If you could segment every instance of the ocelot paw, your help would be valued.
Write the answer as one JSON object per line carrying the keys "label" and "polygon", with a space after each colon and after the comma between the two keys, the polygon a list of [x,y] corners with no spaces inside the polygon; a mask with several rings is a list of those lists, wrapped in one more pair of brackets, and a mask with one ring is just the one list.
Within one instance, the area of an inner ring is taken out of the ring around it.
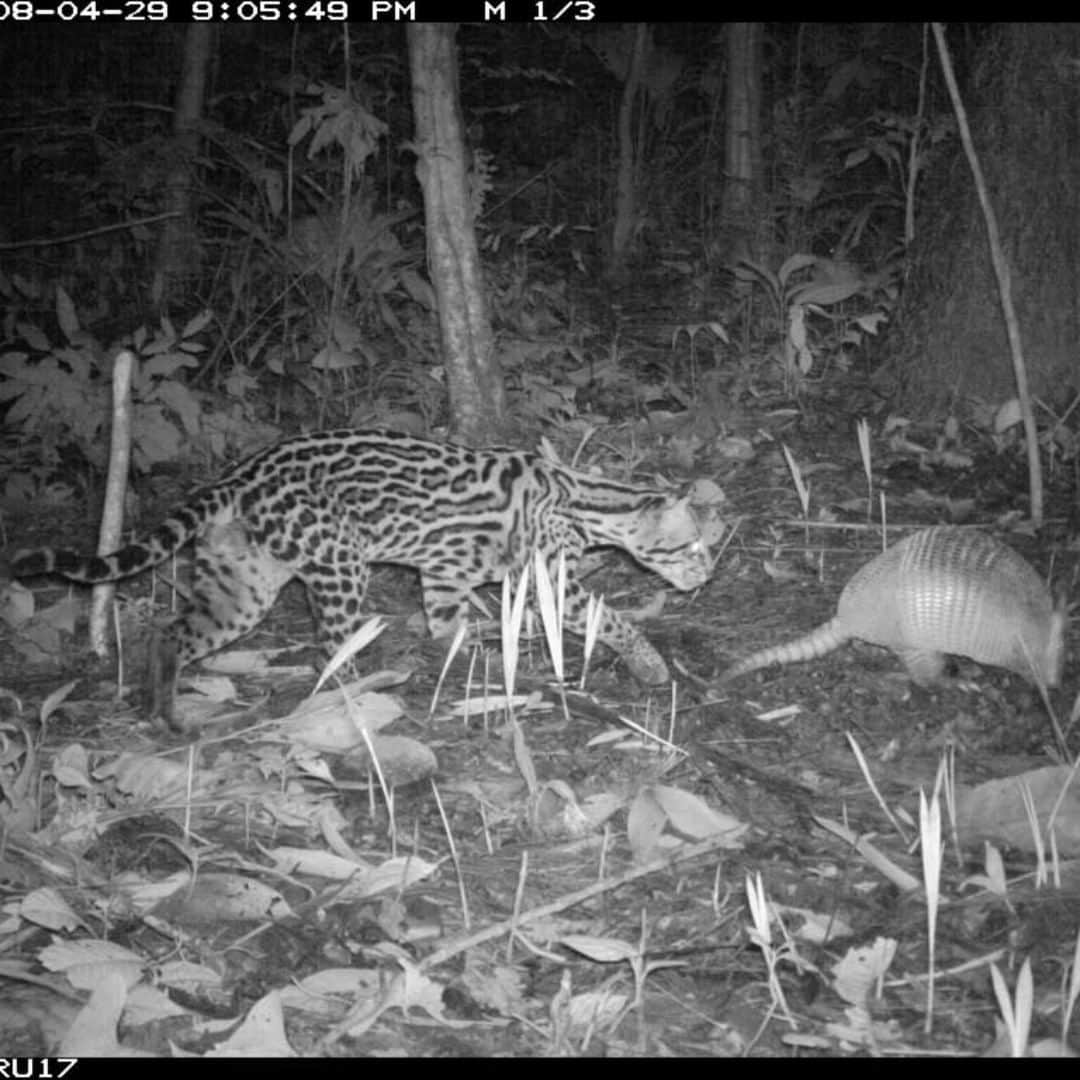
{"label": "ocelot paw", "polygon": [[643,640],[634,645],[631,650],[622,655],[633,676],[643,683],[650,686],[661,685],[671,680],[669,668],[662,656],[647,642]]}
{"label": "ocelot paw", "polygon": [[184,733],[184,728],[176,716],[175,699],[179,666],[176,642],[167,632],[156,630],[151,639],[148,670],[149,717],[155,725],[175,733]]}

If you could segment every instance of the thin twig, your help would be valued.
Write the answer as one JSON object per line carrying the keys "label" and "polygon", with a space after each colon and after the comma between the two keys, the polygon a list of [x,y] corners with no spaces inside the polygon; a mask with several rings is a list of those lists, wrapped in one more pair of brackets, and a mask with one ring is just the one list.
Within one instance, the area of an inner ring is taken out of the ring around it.
{"label": "thin twig", "polygon": [[672,855],[654,860],[647,864],[605,881],[595,883],[550,903],[519,914],[514,917],[489,926],[482,930],[450,942],[421,961],[418,969],[425,971],[442,965],[469,949],[486,942],[494,940],[513,930],[518,930],[529,924],[549,917],[594,897],[655,873],[661,872],[730,844],[730,837],[718,836],[687,847]]}
{"label": "thin twig", "polygon": [[147,217],[129,220],[99,227],[81,232],[57,237],[32,239],[20,241],[0,243],[0,250],[8,251],[27,248],[52,246],[67,244],[112,232],[130,229],[138,226],[156,223],[164,220],[181,216],[181,211],[170,211]]}

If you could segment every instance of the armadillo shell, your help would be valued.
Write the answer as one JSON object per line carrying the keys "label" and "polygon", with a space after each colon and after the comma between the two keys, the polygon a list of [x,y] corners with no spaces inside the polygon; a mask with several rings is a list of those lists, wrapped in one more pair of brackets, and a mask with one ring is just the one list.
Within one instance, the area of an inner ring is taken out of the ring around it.
{"label": "armadillo shell", "polygon": [[1063,658],[1064,608],[1055,608],[1048,588],[1036,571],[1016,551],[985,533],[946,526],[925,529],[898,542],[858,570],[841,593],[836,616],[800,639],[753,654],[728,669],[725,679],[776,663],[788,663],[820,657],[855,637],[890,648],[903,656],[913,674],[920,667],[934,669],[941,654],[952,653],[1008,669],[1052,687],[1059,683]]}

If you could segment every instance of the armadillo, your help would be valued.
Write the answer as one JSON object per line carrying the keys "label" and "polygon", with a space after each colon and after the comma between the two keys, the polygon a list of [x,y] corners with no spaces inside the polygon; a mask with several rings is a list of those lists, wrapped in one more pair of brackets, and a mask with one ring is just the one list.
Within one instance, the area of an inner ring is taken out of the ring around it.
{"label": "armadillo", "polygon": [[734,664],[723,675],[724,680],[777,663],[784,664],[819,658],[854,638],[890,648],[903,662],[916,683],[930,683],[940,677],[947,653],[964,656],[985,664],[999,666],[1051,687],[1058,685],[1061,673],[1066,612],[1063,606],[1054,606],[1048,587],[1031,565],[1012,549],[986,533],[945,526],[924,529],[896,543],[858,570],[843,589],[834,618],[797,640],[760,651]]}

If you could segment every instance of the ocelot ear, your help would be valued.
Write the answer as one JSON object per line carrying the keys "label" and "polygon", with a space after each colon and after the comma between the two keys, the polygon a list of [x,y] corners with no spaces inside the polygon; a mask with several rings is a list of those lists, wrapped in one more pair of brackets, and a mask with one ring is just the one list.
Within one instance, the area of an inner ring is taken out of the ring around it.
{"label": "ocelot ear", "polygon": [[712,479],[703,477],[686,483],[670,492],[668,506],[682,506],[689,510],[695,510],[698,517],[719,513],[720,508],[724,507],[727,502],[727,497],[723,488]]}
{"label": "ocelot ear", "polygon": [[661,498],[653,502],[648,512],[650,518],[657,522],[659,526],[666,528],[681,528],[685,527],[684,523],[697,522],[697,516],[691,504],[689,492],[683,494],[676,488],[664,493]]}

